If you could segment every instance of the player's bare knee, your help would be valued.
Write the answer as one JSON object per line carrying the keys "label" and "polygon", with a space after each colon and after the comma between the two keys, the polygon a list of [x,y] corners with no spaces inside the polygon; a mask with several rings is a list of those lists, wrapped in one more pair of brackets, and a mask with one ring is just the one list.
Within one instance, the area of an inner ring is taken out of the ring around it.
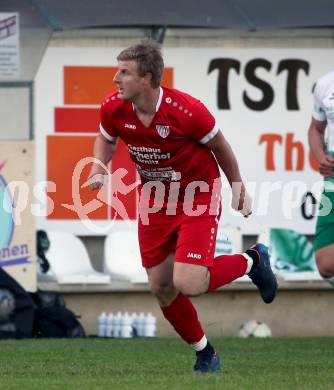
{"label": "player's bare knee", "polygon": [[156,298],[159,302],[160,305],[165,306],[169,304],[175,297],[178,294],[173,285],[169,284],[150,283],[150,288],[152,293]]}
{"label": "player's bare knee", "polygon": [[155,297],[157,300],[160,306],[163,307],[169,306],[174,300],[176,297],[178,293],[174,293],[174,292],[169,295],[155,295]]}
{"label": "player's bare knee", "polygon": [[316,253],[316,262],[319,272],[322,277],[326,277],[333,276],[334,266],[334,259],[326,255],[320,253]]}
{"label": "player's bare knee", "polygon": [[150,286],[151,292],[156,296],[160,296],[169,295],[174,289],[172,285],[167,284],[163,284],[151,283]]}

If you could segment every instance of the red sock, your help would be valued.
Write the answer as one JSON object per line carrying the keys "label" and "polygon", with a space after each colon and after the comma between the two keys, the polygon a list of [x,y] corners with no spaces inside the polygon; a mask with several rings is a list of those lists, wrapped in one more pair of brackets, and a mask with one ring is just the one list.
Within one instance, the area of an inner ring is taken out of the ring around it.
{"label": "red sock", "polygon": [[214,265],[209,268],[210,276],[210,282],[209,286],[208,291],[212,291],[224,285],[228,284],[234,280],[244,275],[246,271],[247,267],[247,260],[243,255],[239,254],[233,255],[223,255],[219,256],[214,259]]}
{"label": "red sock", "polygon": [[165,307],[160,307],[163,313],[165,318],[169,321],[176,331],[181,337],[185,341],[190,344],[196,343],[202,339],[204,335],[204,332],[198,319],[197,312],[190,299],[186,296],[180,293],[169,306]]}

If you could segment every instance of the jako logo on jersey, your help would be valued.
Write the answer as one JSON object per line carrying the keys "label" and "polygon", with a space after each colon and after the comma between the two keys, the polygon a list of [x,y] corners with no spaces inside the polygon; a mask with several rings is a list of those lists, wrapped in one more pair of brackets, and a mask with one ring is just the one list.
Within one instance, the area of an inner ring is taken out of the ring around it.
{"label": "jako logo on jersey", "polygon": [[125,123],[125,128],[134,129],[136,129],[136,125],[132,124]]}
{"label": "jako logo on jersey", "polygon": [[187,256],[187,258],[200,259],[201,259],[202,255],[201,257],[201,254],[191,253],[189,252]]}
{"label": "jako logo on jersey", "polygon": [[168,125],[167,126],[163,125],[156,125],[156,129],[158,133],[162,138],[166,138],[169,134],[170,133],[170,129]]}

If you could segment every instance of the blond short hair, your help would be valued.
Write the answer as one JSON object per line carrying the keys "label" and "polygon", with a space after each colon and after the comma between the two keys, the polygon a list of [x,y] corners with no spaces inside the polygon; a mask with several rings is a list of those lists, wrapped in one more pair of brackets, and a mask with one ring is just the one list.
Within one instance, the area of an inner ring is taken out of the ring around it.
{"label": "blond short hair", "polygon": [[164,67],[163,56],[162,58],[161,48],[159,44],[151,39],[146,39],[135,45],[129,47],[125,49],[117,56],[117,60],[122,61],[136,61],[138,68],[138,74],[142,77],[148,73],[152,74],[151,85],[154,88],[158,88],[160,85]]}

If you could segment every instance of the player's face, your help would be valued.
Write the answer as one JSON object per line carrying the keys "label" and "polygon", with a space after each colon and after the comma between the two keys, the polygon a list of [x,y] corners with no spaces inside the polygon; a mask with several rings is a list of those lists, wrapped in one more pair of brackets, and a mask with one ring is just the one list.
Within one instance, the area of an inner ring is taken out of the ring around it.
{"label": "player's face", "polygon": [[134,61],[118,61],[118,70],[113,80],[117,86],[119,90],[119,97],[124,100],[132,100],[142,92],[147,84],[146,77],[142,77],[138,75],[137,67],[137,63]]}

